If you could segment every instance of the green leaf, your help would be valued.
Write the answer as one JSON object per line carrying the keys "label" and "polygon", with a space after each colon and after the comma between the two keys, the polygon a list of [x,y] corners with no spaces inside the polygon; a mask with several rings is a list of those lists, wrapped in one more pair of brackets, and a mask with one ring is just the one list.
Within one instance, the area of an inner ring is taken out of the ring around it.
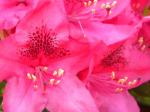
{"label": "green leaf", "polygon": [[131,90],[130,92],[136,99],[139,103],[146,106],[150,106],[150,82],[147,83],[142,85],[136,88]]}

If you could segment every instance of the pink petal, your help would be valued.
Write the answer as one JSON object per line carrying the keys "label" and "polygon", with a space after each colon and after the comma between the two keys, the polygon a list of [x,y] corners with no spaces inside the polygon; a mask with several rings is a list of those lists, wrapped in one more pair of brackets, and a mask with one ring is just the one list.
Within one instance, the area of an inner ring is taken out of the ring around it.
{"label": "pink petal", "polygon": [[[57,32],[60,39],[66,39],[67,36],[68,38],[67,24],[64,23],[68,22],[66,20],[65,14],[64,16],[65,10],[64,12],[64,7],[61,6],[61,4],[53,1],[48,1],[44,2],[45,3],[39,5],[36,9],[27,14],[24,18],[18,25],[17,29],[16,30],[17,33],[22,34],[22,38],[26,38],[26,33],[27,34],[30,33],[36,29],[36,27],[40,27],[45,25],[49,27],[48,28]],[[25,36],[23,36],[24,34]]]}
{"label": "pink petal", "polygon": [[[23,71],[28,68],[26,65],[21,64],[20,58],[19,58],[20,56],[18,54],[19,49],[17,48],[19,48],[19,44],[14,40],[13,36],[0,41],[0,67],[1,71],[0,72],[0,81],[5,80],[5,79],[11,77],[9,76],[17,75],[21,75],[25,72]],[[23,68],[25,69],[22,69]]]}
{"label": "pink petal", "polygon": [[0,28],[9,29],[17,25],[18,22],[23,18],[25,14],[35,7],[38,1],[39,0],[36,0],[30,1],[26,0],[24,5],[24,3],[20,3],[19,5],[19,1],[15,0],[0,0],[0,18],[1,16],[0,21]]}
{"label": "pink petal", "polygon": [[96,97],[96,101],[99,103],[99,107],[100,111],[105,112],[140,112],[139,108],[135,100],[134,99],[129,93],[125,92],[126,93],[116,94],[100,94],[96,96],[94,97]]}
{"label": "pink petal", "polygon": [[123,12],[119,14],[115,17],[111,19],[103,21],[103,22],[107,24],[122,25],[129,25],[134,28],[139,24],[141,24],[142,16],[135,12],[130,5],[123,10],[125,11],[121,11]]}
{"label": "pink petal", "polygon": [[[55,88],[52,89],[54,90],[49,91],[47,97],[49,101],[48,102],[47,108],[51,111],[54,112],[86,112],[99,112],[92,97],[88,91],[84,86],[76,77],[72,76],[71,77],[65,76],[63,80],[59,86]],[[67,75],[66,73],[65,75]]]}
{"label": "pink petal", "polygon": [[[120,13],[128,6],[130,1],[128,0],[124,1],[124,2],[123,4],[121,0],[117,0],[110,2],[109,2],[106,0],[90,0],[92,1],[82,0],[79,1],[75,0],[70,0],[72,1],[65,0],[65,4],[66,10],[67,11],[69,20],[73,21],[77,21],[77,22],[81,20],[93,19],[104,20],[109,19],[114,17]],[[110,4],[111,6],[110,8],[111,12],[108,16],[108,12],[106,12],[110,9],[106,9],[104,5],[107,5],[105,4]],[[114,5],[112,7],[112,5],[114,1]]]}
{"label": "pink petal", "polygon": [[39,92],[41,91],[36,91],[36,93],[30,83],[25,80],[27,79],[19,78],[14,78],[16,77],[9,79],[6,86],[4,93],[3,106],[3,110],[6,112],[15,112],[13,111],[18,112],[41,112],[44,107],[45,101],[46,101],[42,95],[43,94]]}
{"label": "pink petal", "polygon": [[[78,40],[83,42],[96,43],[98,41],[102,41],[106,44],[109,45],[126,39],[130,37],[130,35],[132,35],[138,31],[138,29],[139,25],[135,26],[135,27],[128,25],[119,25],[105,24],[98,22],[83,22],[83,23],[77,24],[70,24],[70,35],[74,38]],[[83,26],[81,28],[80,24]]]}

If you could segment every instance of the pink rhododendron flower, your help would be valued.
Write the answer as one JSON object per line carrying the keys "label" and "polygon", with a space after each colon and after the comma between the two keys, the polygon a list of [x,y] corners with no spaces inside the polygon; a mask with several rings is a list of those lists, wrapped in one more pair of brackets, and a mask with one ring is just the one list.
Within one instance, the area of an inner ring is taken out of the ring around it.
{"label": "pink rhododendron flower", "polygon": [[[134,99],[128,92],[128,90],[136,87],[150,79],[149,73],[150,71],[150,60],[149,56],[150,50],[150,36],[149,32],[150,24],[150,16],[143,17],[140,12],[145,6],[146,0],[142,2],[142,6],[138,10],[134,9],[133,5],[136,1],[127,0],[123,2],[120,0],[114,0],[110,1],[104,0],[47,0],[41,1],[37,0],[29,1],[15,1],[17,0],[5,1],[0,0],[0,16],[4,15],[0,20],[0,28],[8,29],[16,26],[14,34],[10,33],[7,38],[0,42],[0,81],[6,80],[7,82],[3,97],[3,108],[4,112],[31,112],[40,112],[45,108],[53,112],[139,112],[139,109]],[[142,59],[141,63],[138,59]]]}
{"label": "pink rhododendron flower", "polygon": [[17,26],[15,34],[11,35],[0,43],[0,49],[1,47],[0,56],[0,69],[1,67],[0,76],[1,74],[0,80],[6,80],[7,84],[4,93],[3,106],[4,112],[41,112],[45,107],[49,110],[53,112],[99,112],[93,99],[91,95],[84,85],[76,76],[76,74],[88,65],[90,56],[88,58],[88,49],[90,49],[87,44],[82,44],[73,39],[69,37],[69,33],[68,28],[66,22],[67,21],[64,15],[64,11],[63,7],[59,8],[59,3],[53,2],[47,2],[28,14],[24,18]]}
{"label": "pink rhododendron flower", "polygon": [[[110,2],[109,2],[105,0],[95,0],[91,1],[85,0],[77,1],[79,0],[65,0],[66,11],[68,16],[67,16],[69,21],[70,21],[69,25],[70,29],[70,35],[76,39],[82,42],[97,43],[98,41],[102,41],[106,44],[109,45],[126,39],[132,35],[139,30],[140,25],[138,20],[134,24],[113,24],[109,22],[105,22],[110,20],[114,21],[113,18],[117,18],[120,14],[120,16],[119,20],[124,22],[124,19],[120,18],[122,17],[121,14],[125,11],[127,7],[130,7],[130,1],[128,0],[124,1],[124,3],[123,4],[121,0],[113,0]],[[130,14],[131,18],[130,21],[134,18],[133,14]],[[130,12],[129,13],[125,13],[127,17]],[[85,38],[80,38],[83,37]],[[93,11],[94,9],[94,13]]]}
{"label": "pink rhododendron flower", "polygon": [[71,21],[75,21],[89,19],[94,19],[103,20],[112,18],[117,15],[123,11],[125,7],[129,5],[130,0],[123,1],[125,2],[123,4],[121,0],[110,0],[112,1],[104,0],[64,0],[66,8],[67,13],[69,18]]}
{"label": "pink rhododendron flower", "polygon": [[149,32],[150,24],[149,25],[150,19],[145,22],[144,22],[140,31],[135,35],[130,35],[132,36],[128,39],[124,41],[108,46],[108,48],[103,56],[101,56],[102,54],[97,53],[98,56],[94,56],[92,60],[93,60],[90,66],[89,65],[89,69],[90,70],[86,69],[78,74],[79,78],[85,82],[88,88],[95,99],[96,102],[101,112],[138,112],[140,111],[134,99],[129,94],[127,90],[134,88],[147,81],[150,79],[150,59],[149,55],[150,51],[149,47],[150,45],[150,36]]}
{"label": "pink rhododendron flower", "polygon": [[38,3],[39,0],[0,0],[0,28],[3,29],[9,29],[15,26],[16,26],[16,25],[25,14],[34,8],[35,8]]}

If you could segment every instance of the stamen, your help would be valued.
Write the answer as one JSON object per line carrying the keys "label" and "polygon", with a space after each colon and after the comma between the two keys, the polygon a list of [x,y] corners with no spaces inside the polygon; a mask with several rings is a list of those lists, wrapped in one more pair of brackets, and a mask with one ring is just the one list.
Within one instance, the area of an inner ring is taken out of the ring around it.
{"label": "stamen", "polygon": [[118,93],[119,93],[123,92],[123,88],[116,88],[115,92]]}
{"label": "stamen", "polygon": [[48,71],[48,67],[44,66],[46,67],[43,67],[43,71],[47,72]]}
{"label": "stamen", "polygon": [[83,34],[84,39],[86,36],[85,32],[80,21],[78,21],[78,23],[80,27]]}
{"label": "stamen", "polygon": [[116,75],[114,71],[112,71],[111,76],[111,77],[113,81],[116,77]]}
{"label": "stamen", "polygon": [[49,82],[49,84],[53,86],[55,82],[55,79],[50,79]]}
{"label": "stamen", "polygon": [[32,77],[30,73],[27,73],[27,78],[31,80],[32,78]]}
{"label": "stamen", "polygon": [[117,83],[117,86],[119,83],[119,86],[121,86],[125,87],[124,89],[120,87],[118,87],[115,89],[115,92],[119,93],[125,90],[126,87],[127,89],[130,88],[131,88],[136,86],[140,80],[141,79],[128,80],[130,79],[126,76],[123,78],[119,78],[119,80],[116,76],[116,74],[113,70],[111,74],[111,79]]}
{"label": "stamen", "polygon": [[118,83],[121,84],[125,84],[127,81],[128,77],[124,77],[124,78],[118,80]]}
{"label": "stamen", "polygon": [[137,80],[135,80],[128,82],[128,84],[129,86],[133,86],[137,84]]}
{"label": "stamen", "polygon": [[53,72],[53,76],[57,76],[57,74],[58,74],[56,70]]}
{"label": "stamen", "polygon": [[145,41],[144,37],[139,37],[137,41],[138,46],[137,46],[140,51],[145,51],[148,46],[148,44],[146,40]]}
{"label": "stamen", "polygon": [[58,77],[62,77],[64,73],[64,70],[62,69],[58,69]]}
{"label": "stamen", "polygon": [[141,51],[144,51],[146,49],[146,45],[144,45],[141,47]]}
{"label": "stamen", "polygon": [[92,5],[92,1],[88,1],[88,6],[91,6]]}
{"label": "stamen", "polygon": [[35,82],[37,79],[37,78],[34,74],[30,75],[32,76],[32,80]]}
{"label": "stamen", "polygon": [[88,1],[84,1],[83,3],[85,7],[89,7],[93,5],[96,5],[98,1],[99,0],[90,0]]}
{"label": "stamen", "polygon": [[87,7],[87,2],[83,2],[84,6]]}
{"label": "stamen", "polygon": [[107,16],[111,14],[112,13],[111,9],[117,5],[117,1],[115,0],[111,3],[109,2],[103,3],[101,4],[101,8],[104,9],[106,9],[107,13]]}
{"label": "stamen", "polygon": [[138,40],[139,45],[141,46],[144,42],[144,38],[142,37],[141,36]]}
{"label": "stamen", "polygon": [[[43,88],[43,91],[45,91],[47,86],[49,85],[52,86],[56,86],[60,84],[63,76],[64,76],[64,71],[65,73],[64,69],[60,68],[56,70],[53,71],[52,74],[47,71],[49,68],[46,66],[40,66],[35,68],[35,72],[33,73],[27,73],[27,78],[33,82],[33,86],[35,90],[38,89],[39,86]],[[41,85],[41,86],[39,85],[40,83]]]}
{"label": "stamen", "polygon": [[117,1],[115,0],[114,0],[111,5],[112,7],[113,5],[113,7],[117,5]]}

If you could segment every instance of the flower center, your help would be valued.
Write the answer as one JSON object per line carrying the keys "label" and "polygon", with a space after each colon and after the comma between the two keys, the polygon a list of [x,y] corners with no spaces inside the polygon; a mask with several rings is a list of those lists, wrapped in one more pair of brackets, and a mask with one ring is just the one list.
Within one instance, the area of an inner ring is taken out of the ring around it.
{"label": "flower center", "polygon": [[[45,26],[40,26],[42,27],[36,27],[34,32],[30,33],[29,33],[28,37],[29,39],[24,46],[23,46],[19,49],[19,53],[23,59],[23,60],[27,61],[28,59],[31,63],[31,61],[38,60],[40,61],[48,59],[49,61],[49,59],[60,58],[65,56],[68,55],[69,51],[64,48],[64,43],[59,44],[61,43],[55,38],[57,38],[57,34],[51,29],[49,29]],[[41,62],[39,62],[40,65],[46,65]]]}
{"label": "flower center", "polygon": [[125,58],[121,55],[123,55],[122,49],[123,51],[123,47],[122,46],[113,51],[105,57],[103,58],[101,63],[106,69],[107,67],[118,68],[119,69],[125,66],[127,62]]}
{"label": "flower center", "polygon": [[47,87],[51,86],[55,86],[59,85],[64,75],[64,70],[60,68],[51,72],[50,73],[48,67],[44,66],[37,66],[39,67],[35,67],[34,72],[30,73],[27,73],[27,78],[32,81],[34,89],[36,90],[40,87],[43,87],[41,88],[45,91]]}

